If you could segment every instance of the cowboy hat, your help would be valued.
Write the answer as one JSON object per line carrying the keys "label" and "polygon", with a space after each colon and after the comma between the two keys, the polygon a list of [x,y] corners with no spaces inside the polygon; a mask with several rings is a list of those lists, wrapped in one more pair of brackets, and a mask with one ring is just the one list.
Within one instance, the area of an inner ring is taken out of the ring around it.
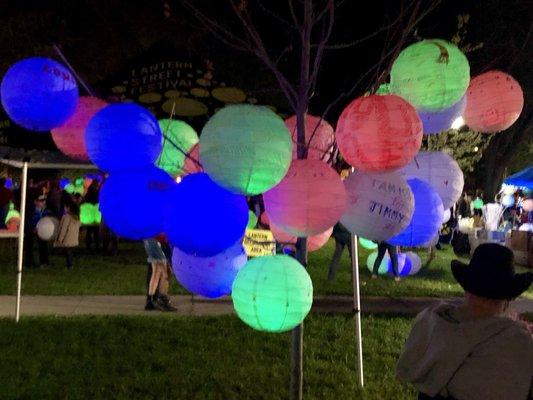
{"label": "cowboy hat", "polygon": [[517,297],[525,291],[533,283],[533,274],[529,272],[519,274],[515,273],[513,262],[514,258],[513,252],[508,248],[502,245],[494,243],[485,243],[478,246],[475,250],[469,264],[463,263],[457,260],[451,261],[451,267],[454,277],[464,290],[477,296],[493,299],[512,299]]}

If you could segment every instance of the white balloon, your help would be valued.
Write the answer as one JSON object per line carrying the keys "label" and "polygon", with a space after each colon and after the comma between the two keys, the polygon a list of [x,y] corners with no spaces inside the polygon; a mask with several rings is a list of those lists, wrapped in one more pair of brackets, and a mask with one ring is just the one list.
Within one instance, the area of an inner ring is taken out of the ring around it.
{"label": "white balloon", "polygon": [[464,184],[464,178],[463,173],[457,162],[449,155],[441,150],[437,152],[419,152],[411,163],[406,166],[399,171],[406,179],[417,178],[427,182],[437,191],[443,202],[444,209],[451,208],[459,199],[463,190]]}
{"label": "white balloon", "polygon": [[37,234],[40,239],[44,241],[50,241],[56,238],[58,232],[59,222],[56,218],[52,217],[42,217],[38,222],[36,226]]}

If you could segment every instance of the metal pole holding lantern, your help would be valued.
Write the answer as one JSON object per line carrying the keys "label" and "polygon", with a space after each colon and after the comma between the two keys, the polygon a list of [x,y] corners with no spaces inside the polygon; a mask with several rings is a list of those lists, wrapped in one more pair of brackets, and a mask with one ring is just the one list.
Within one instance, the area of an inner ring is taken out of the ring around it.
{"label": "metal pole holding lantern", "polygon": [[352,251],[351,253],[353,295],[354,315],[356,339],[356,347],[357,367],[359,378],[359,383],[360,387],[364,387],[363,355],[362,346],[361,316],[360,288],[359,281],[359,271],[357,237],[358,236],[354,235],[351,238],[351,243]]}
{"label": "metal pole holding lantern", "polygon": [[17,295],[16,300],[15,321],[18,323],[20,316],[21,288],[22,271],[24,247],[24,229],[26,214],[26,205],[27,183],[28,166],[28,162],[24,161],[22,169],[21,190],[21,203],[20,207],[21,213],[19,229],[18,242],[17,274]]}

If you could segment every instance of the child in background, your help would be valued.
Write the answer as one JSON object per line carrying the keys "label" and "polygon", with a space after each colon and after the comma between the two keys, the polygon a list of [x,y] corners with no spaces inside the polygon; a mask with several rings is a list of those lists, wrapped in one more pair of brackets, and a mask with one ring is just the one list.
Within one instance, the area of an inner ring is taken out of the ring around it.
{"label": "child in background", "polygon": [[67,269],[72,269],[74,248],[79,245],[80,215],[80,210],[78,205],[72,201],[65,203],[65,213],[61,219],[58,230],[58,235],[53,247],[63,248],[65,253],[66,259]]}

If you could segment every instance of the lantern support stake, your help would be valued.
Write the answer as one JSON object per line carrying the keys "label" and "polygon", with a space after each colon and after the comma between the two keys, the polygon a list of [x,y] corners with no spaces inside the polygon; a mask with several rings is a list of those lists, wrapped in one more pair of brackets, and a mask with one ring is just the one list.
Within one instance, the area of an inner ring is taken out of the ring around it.
{"label": "lantern support stake", "polygon": [[16,301],[15,320],[18,324],[20,316],[21,291],[22,269],[23,265],[24,243],[24,230],[26,214],[26,205],[27,185],[28,163],[29,162],[25,161],[22,168],[21,197],[20,211],[21,211],[19,230],[18,239],[18,247],[17,270],[17,294]]}
{"label": "lantern support stake", "polygon": [[363,358],[362,345],[361,316],[361,312],[359,274],[357,236],[353,235],[351,238],[351,254],[352,274],[353,296],[354,318],[355,323],[356,345],[357,368],[359,380],[359,385],[362,389],[364,385]]}
{"label": "lantern support stake", "polygon": [[76,78],[78,82],[82,85],[88,94],[94,97],[94,93],[81,77],[79,75],[69,62],[62,52],[58,45],[54,44],[52,46],[56,52],[63,62],[69,69]]}

